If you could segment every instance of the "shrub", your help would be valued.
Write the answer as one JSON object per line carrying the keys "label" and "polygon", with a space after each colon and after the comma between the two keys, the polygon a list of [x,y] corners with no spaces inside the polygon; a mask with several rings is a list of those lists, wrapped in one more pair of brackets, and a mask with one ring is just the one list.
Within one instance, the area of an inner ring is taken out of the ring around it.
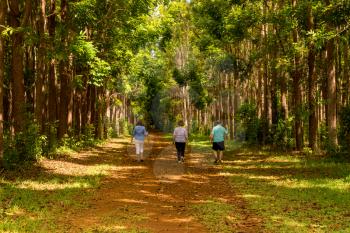
{"label": "shrub", "polygon": [[256,105],[251,103],[245,102],[247,103],[242,104],[236,115],[236,119],[240,126],[240,134],[242,138],[249,143],[254,143],[252,144],[258,143],[258,139],[260,128],[260,121],[258,117],[257,116]]}
{"label": "shrub", "polygon": [[344,107],[340,110],[339,115],[339,135],[338,133],[339,142],[341,149],[342,153],[347,152],[349,155],[350,151],[350,105],[345,107]]}
{"label": "shrub", "polygon": [[292,148],[294,144],[293,131],[293,118],[289,118],[285,120],[279,119],[275,129],[275,131],[273,135],[273,143],[279,148],[283,149],[287,149]]}
{"label": "shrub", "polygon": [[43,154],[43,149],[47,143],[47,137],[43,135],[40,135],[39,128],[37,124],[33,121],[28,120],[26,124],[25,130],[19,133],[14,136],[12,136],[9,132],[5,133],[4,140],[4,166],[7,168],[11,168],[16,167],[27,162],[32,163],[36,162]]}

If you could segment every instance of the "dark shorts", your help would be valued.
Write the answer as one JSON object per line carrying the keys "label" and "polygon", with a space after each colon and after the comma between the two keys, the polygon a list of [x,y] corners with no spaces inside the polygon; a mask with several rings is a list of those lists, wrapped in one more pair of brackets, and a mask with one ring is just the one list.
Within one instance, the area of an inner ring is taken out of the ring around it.
{"label": "dark shorts", "polygon": [[220,142],[213,142],[212,149],[216,151],[223,151],[225,150],[224,141]]}

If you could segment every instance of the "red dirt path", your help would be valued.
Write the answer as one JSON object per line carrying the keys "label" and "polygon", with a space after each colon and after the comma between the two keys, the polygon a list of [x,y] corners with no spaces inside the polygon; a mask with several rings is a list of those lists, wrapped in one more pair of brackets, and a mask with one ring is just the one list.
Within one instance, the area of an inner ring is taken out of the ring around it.
{"label": "red dirt path", "polygon": [[209,155],[188,150],[185,164],[176,164],[174,147],[170,142],[163,139],[161,134],[152,134],[146,143],[145,162],[137,163],[133,157],[133,147],[124,139],[114,139],[93,153],[85,154],[77,154],[75,159],[85,164],[110,164],[114,167],[108,176],[104,178],[101,186],[88,201],[86,208],[67,210],[66,216],[58,220],[58,224],[64,226],[65,232],[172,232],[180,233],[193,232],[198,233],[210,231],[193,216],[192,204],[202,203],[210,199],[218,199],[234,206],[235,212],[240,216],[239,221],[225,223],[235,232],[263,232],[260,218],[249,211],[244,200],[238,194],[237,190],[230,185],[226,177],[221,174],[221,167],[211,165],[208,161]]}

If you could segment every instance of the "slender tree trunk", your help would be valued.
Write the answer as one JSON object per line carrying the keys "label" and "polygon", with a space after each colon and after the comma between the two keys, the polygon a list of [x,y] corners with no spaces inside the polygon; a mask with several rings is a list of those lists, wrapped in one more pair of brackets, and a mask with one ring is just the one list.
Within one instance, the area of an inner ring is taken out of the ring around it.
{"label": "slender tree trunk", "polygon": [[327,82],[327,117],[328,137],[330,145],[333,147],[336,147],[338,143],[337,140],[337,133],[336,128],[337,122],[336,111],[337,103],[336,84],[336,80],[334,54],[335,50],[334,39],[330,39],[327,43],[327,75],[328,73]]}
{"label": "slender tree trunk", "polygon": [[288,109],[288,105],[287,94],[288,96],[287,89],[287,83],[285,75],[283,75],[285,74],[281,75],[280,85],[281,93],[281,119],[285,120],[288,119],[289,116],[287,115],[289,114]]}
{"label": "slender tree trunk", "polygon": [[45,34],[47,30],[46,27],[47,24],[46,19],[46,0],[40,0],[40,7],[38,25],[38,33],[40,38],[39,41],[37,63],[37,73],[35,85],[35,117],[42,132],[44,128],[44,120],[43,122],[44,114],[44,106],[45,102],[44,95],[44,84],[46,77],[46,64],[45,66],[46,47]]}
{"label": "slender tree trunk", "polygon": [[233,102],[233,82],[232,77],[233,76],[229,75],[229,81],[228,79],[229,85],[229,89],[228,98],[229,98],[228,102],[229,120],[229,125],[228,123],[230,138],[231,140],[234,139],[234,124],[233,126],[234,118],[234,114],[233,109],[234,111]]}
{"label": "slender tree trunk", "polygon": [[[318,121],[316,111],[316,74],[315,63],[316,55],[315,46],[313,42],[312,41],[309,45],[308,64],[308,94],[309,122],[309,147],[314,151],[317,147],[317,135]],[[308,30],[310,31],[314,29],[314,22],[312,9],[312,5],[308,5]]]}
{"label": "slender tree trunk", "polygon": [[[13,112],[14,132],[18,133],[24,130],[25,120],[25,98],[24,75],[23,58],[24,54],[23,47],[23,33],[19,31],[14,33],[11,37],[12,45],[11,71],[12,88],[13,100],[12,104]],[[21,20],[21,14],[18,0],[13,0],[9,2],[10,6],[10,24],[13,28],[18,29],[21,25],[20,18]]]}
{"label": "slender tree trunk", "polygon": [[[294,99],[293,108],[295,117],[294,130],[295,136],[296,150],[300,151],[303,146],[303,131],[302,127],[301,110],[302,112],[301,106],[302,102],[301,89],[301,76],[302,74],[300,61],[301,59],[299,54],[296,54],[294,58],[294,70],[292,71],[293,85],[293,101]],[[292,33],[293,35],[293,42],[298,44],[299,38],[298,32],[295,28]],[[297,0],[292,0],[292,4],[295,9],[297,2]]]}
{"label": "slender tree trunk", "polygon": [[276,132],[278,121],[278,105],[277,86],[277,70],[275,66],[276,66],[277,51],[275,49],[272,53],[272,59],[270,60],[274,61],[270,64],[272,65],[271,70],[271,83],[270,87],[271,101],[271,117],[272,123],[271,128],[272,134],[273,136]]}
{"label": "slender tree trunk", "polygon": [[[337,118],[336,114],[337,104],[337,97],[336,90],[337,92],[336,83],[336,78],[335,55],[335,40],[336,39],[332,38],[327,41],[326,47],[327,57],[326,55],[327,67],[327,119],[328,137],[329,143],[331,147],[335,148],[338,144],[336,127],[337,125]],[[331,4],[329,0],[325,0],[326,5],[328,6]],[[328,25],[328,29],[330,30],[331,26]]]}
{"label": "slender tree trunk", "polygon": [[[4,112],[3,103],[4,90],[3,86],[5,74],[5,61],[4,63],[5,55],[5,43],[4,38],[0,36],[0,166],[1,166],[3,159],[3,152],[4,148],[3,139]],[[1,2],[0,0],[0,25],[6,25],[6,20],[7,6],[6,1],[2,0]],[[1,35],[3,31],[3,27],[0,27],[0,35]]]}
{"label": "slender tree trunk", "polygon": [[[57,120],[57,97],[56,74],[56,62],[55,58],[51,58],[49,66],[48,89],[48,122],[49,120],[48,128],[49,148],[52,149],[56,146],[57,132],[56,120]],[[55,46],[54,41],[56,26],[56,0],[51,0],[50,3],[48,21],[48,27],[49,35],[51,43],[50,44],[50,50],[54,53]]]}
{"label": "slender tree trunk", "polygon": [[343,85],[343,99],[342,97],[343,102],[343,106],[349,105],[350,84],[349,65],[349,46],[348,42],[345,42],[343,45],[344,56],[344,60],[343,77],[344,80]]}
{"label": "slender tree trunk", "polygon": [[[58,139],[61,139],[64,135],[68,133],[69,119],[69,111],[71,108],[72,89],[71,86],[70,74],[68,70],[69,69],[68,58],[67,58],[60,61],[59,67],[60,79],[60,97],[59,118]],[[63,26],[67,22],[68,4],[67,0],[61,0],[61,19]],[[67,31],[62,34],[61,42],[65,49],[68,45],[67,37],[68,37]]]}

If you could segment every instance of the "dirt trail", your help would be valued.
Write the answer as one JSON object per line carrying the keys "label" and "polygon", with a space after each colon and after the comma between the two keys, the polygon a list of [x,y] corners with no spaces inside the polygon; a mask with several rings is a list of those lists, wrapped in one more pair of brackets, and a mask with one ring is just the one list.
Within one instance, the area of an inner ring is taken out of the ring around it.
{"label": "dirt trail", "polygon": [[[63,220],[59,220],[60,224],[64,224],[67,232],[131,232],[145,232],[168,232],[181,233],[192,232],[199,233],[208,231],[192,214],[190,205],[203,202],[215,197],[234,206],[236,210],[243,220],[232,224],[232,232],[261,232],[261,220],[256,216],[248,211],[244,202],[229,184],[226,177],[220,174],[221,170],[220,166],[208,165],[208,155],[188,150],[184,164],[178,164],[175,159],[175,150],[173,145],[161,137],[161,134],[152,134],[146,143],[145,162],[138,164],[133,156],[133,146],[119,139],[113,140],[98,151],[101,156],[91,155],[85,158],[85,163],[102,164],[107,163],[115,165],[109,176],[103,180],[102,184],[88,204],[88,208],[76,210],[69,210]],[[121,143],[125,145],[121,148]]]}

